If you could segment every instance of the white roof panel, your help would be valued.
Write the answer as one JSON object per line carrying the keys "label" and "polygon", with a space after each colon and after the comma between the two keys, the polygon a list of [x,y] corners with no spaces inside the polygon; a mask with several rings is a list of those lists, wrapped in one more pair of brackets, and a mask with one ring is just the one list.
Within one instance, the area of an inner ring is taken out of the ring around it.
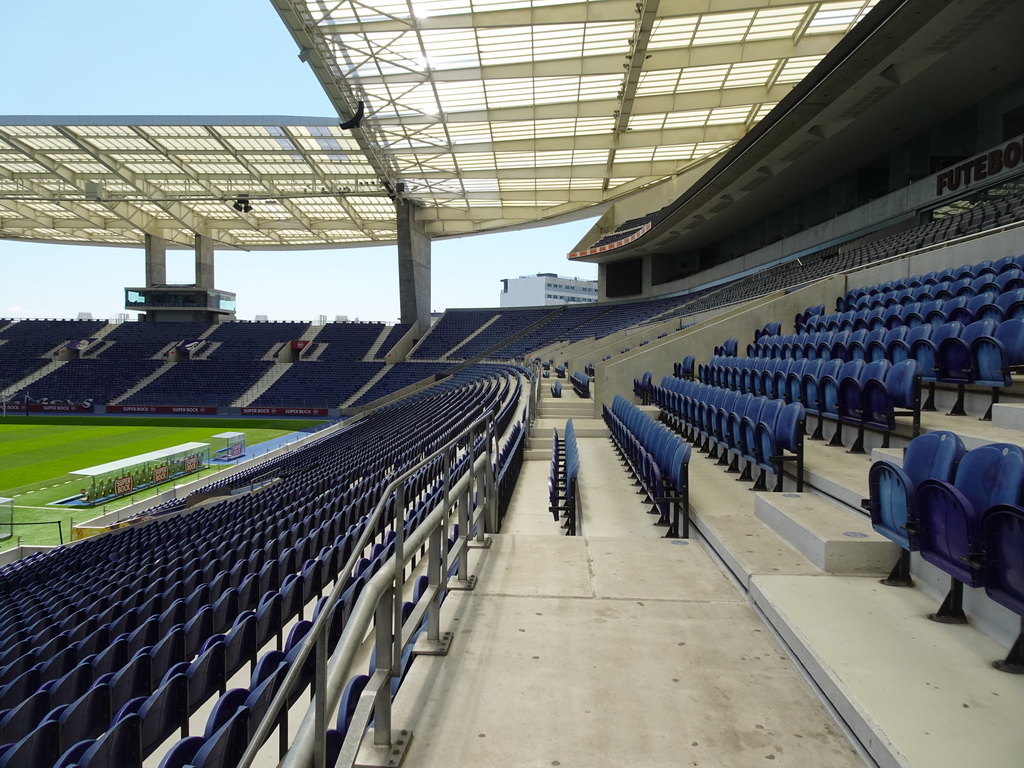
{"label": "white roof panel", "polygon": [[[275,8],[341,117],[0,117],[0,237],[142,244],[146,232],[159,233],[185,247],[199,231],[225,247],[300,247],[387,242],[397,231],[391,198],[400,195],[414,203],[430,237],[529,224],[546,217],[584,211],[716,157],[745,135],[873,7],[875,0],[820,2],[753,0],[720,4],[632,0],[276,0]],[[254,211],[236,212],[233,203],[244,194]],[[338,125],[356,115],[362,103],[362,120],[350,130]]]}

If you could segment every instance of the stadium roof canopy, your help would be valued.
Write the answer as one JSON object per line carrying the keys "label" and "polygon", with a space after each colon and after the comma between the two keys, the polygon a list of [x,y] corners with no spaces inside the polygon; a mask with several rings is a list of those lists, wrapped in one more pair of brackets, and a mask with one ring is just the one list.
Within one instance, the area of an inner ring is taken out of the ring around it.
{"label": "stadium roof canopy", "polygon": [[724,154],[773,108],[873,6],[876,0],[809,2],[756,0],[271,0],[337,111],[339,117],[0,117],[0,237],[47,241],[141,245],[147,231],[188,247],[198,231],[225,246],[245,249],[368,245],[396,240],[395,196],[414,202],[427,235],[433,238],[513,227],[578,215]]}

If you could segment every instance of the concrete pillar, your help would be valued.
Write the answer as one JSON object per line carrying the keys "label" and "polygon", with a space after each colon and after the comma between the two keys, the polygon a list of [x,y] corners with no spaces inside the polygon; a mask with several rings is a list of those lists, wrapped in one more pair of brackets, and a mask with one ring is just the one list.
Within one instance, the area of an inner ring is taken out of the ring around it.
{"label": "concrete pillar", "polygon": [[146,233],[145,238],[145,255],[146,259],[145,274],[145,286],[150,287],[167,284],[166,269],[166,240],[162,237]]}
{"label": "concrete pillar", "polygon": [[415,219],[415,205],[405,200],[395,200],[397,222],[401,323],[418,323],[421,336],[430,328],[431,298],[431,283],[430,268],[431,244],[423,229],[422,223]]}
{"label": "concrete pillar", "polygon": [[214,254],[213,241],[208,237],[196,234],[195,239],[195,288],[214,289]]}

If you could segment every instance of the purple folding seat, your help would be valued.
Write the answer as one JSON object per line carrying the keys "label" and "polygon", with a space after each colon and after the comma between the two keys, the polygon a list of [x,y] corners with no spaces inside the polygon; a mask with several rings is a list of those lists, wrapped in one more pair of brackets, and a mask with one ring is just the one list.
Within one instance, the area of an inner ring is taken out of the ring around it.
{"label": "purple folding seat", "polygon": [[991,599],[1021,616],[1021,631],[1009,651],[1005,659],[992,662],[992,666],[1002,671],[1024,674],[1024,558],[1020,557],[1024,549],[1024,509],[1015,505],[1000,504],[992,507],[983,514],[981,522],[982,536],[982,561],[984,565],[983,579],[986,593]]}
{"label": "purple folding seat", "polygon": [[951,576],[951,587],[940,609],[929,617],[950,624],[967,622],[962,607],[962,592],[964,584],[973,587],[983,586],[983,575],[978,564],[978,554],[981,550],[981,517],[984,511],[997,504],[1015,504],[1019,502],[1024,481],[1024,450],[1013,444],[997,442],[971,450],[959,462],[954,482],[950,483],[931,479],[923,481],[917,489],[918,523],[915,531],[922,557]]}
{"label": "purple folding seat", "polygon": [[868,507],[874,529],[901,547],[900,557],[887,578],[881,583],[892,586],[912,586],[909,552],[918,549],[916,539],[910,535],[917,523],[916,500],[916,489],[924,480],[930,478],[952,483],[958,465],[966,450],[960,437],[953,432],[937,431],[918,436],[911,441],[904,453],[902,467],[883,459],[872,463],[868,475],[869,492]]}
{"label": "purple folding seat", "polygon": [[935,352],[935,381],[958,384],[957,400],[948,415],[965,415],[963,404],[965,389],[965,385],[974,383],[975,373],[970,352],[975,341],[981,337],[992,337],[996,324],[991,320],[980,320],[964,327],[958,335],[945,338],[939,343]]}

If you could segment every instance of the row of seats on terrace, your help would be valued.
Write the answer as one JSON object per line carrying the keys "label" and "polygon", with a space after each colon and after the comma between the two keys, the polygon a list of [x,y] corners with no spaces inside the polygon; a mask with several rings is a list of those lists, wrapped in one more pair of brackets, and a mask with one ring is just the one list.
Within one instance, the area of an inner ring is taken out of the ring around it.
{"label": "row of seats on terrace", "polygon": [[[963,602],[963,587],[982,588],[992,600],[1024,618],[1024,507],[1024,450],[1011,443],[992,443],[967,451],[959,435],[948,431],[937,431],[916,437],[906,448],[901,465],[885,459],[873,463],[868,475],[870,496],[867,502],[874,529],[901,547],[900,557],[884,584],[891,586],[911,586],[910,551],[919,552],[922,558],[950,576],[950,588],[941,606],[928,618],[945,623],[967,623]],[[1022,631],[1005,659],[992,662],[995,668],[1019,674],[1024,673],[1024,635]]]}
{"label": "row of seats on terrace", "polygon": [[913,328],[899,327],[889,331],[825,332],[810,335],[802,341],[799,336],[781,345],[781,353],[777,359],[826,359],[879,361],[887,360],[895,364],[909,359],[917,361],[923,382],[930,384],[928,400],[922,408],[931,410],[935,382],[944,382],[958,385],[958,400],[952,412],[963,415],[963,387],[969,385],[992,388],[992,403],[997,401],[999,389],[1010,387],[1012,383],[1011,375],[1024,365],[1024,318],[1016,318],[997,324],[991,319],[979,320],[967,325],[954,321],[934,326],[927,324]]}
{"label": "row of seats on terrace", "polygon": [[1024,288],[1016,288],[1000,293],[986,291],[978,295],[931,299],[925,302],[915,301],[870,309],[850,310],[840,313],[806,315],[806,319],[797,323],[798,333],[827,331],[892,329],[903,326],[913,328],[927,323],[936,324],[954,320],[966,324],[975,320],[988,318],[997,321],[1024,316]]}
{"label": "row of seats on terrace", "polygon": [[610,408],[607,404],[602,406],[602,416],[610,431],[613,444],[644,493],[653,513],[659,515],[654,524],[666,528],[666,538],[689,538],[689,466],[691,447],[683,439],[657,420],[621,395],[616,395]]}
{"label": "row of seats on terrace", "polygon": [[[232,674],[248,664],[251,672],[244,702],[237,693],[215,705],[200,743],[191,736],[171,749],[177,755],[190,750],[189,764],[214,766],[220,729],[229,721],[247,720],[246,734],[252,733],[271,694],[257,692],[298,649],[311,623],[304,619],[309,606],[335,578],[347,580],[347,597],[334,608],[328,642],[338,642],[360,587],[386,556],[394,535],[394,520],[373,531],[373,549],[355,553],[353,545],[392,474],[444,442],[484,412],[516,413],[519,388],[511,389],[509,372],[457,386],[442,387],[378,412],[283,458],[265,461],[253,470],[280,480],[187,515],[166,518],[28,558],[0,568],[0,605],[6,633],[0,641],[0,766],[70,765],[134,768],[178,730],[188,733],[190,715],[218,695],[224,697]],[[406,494],[408,529],[412,530],[443,488],[442,462],[436,460],[419,471]],[[291,695],[296,699],[312,680],[305,674]],[[295,617],[301,618],[284,641],[285,626]]]}
{"label": "row of seats on terrace", "polygon": [[[937,297],[937,293],[944,290],[951,295],[960,295],[965,281],[971,285],[974,295],[988,289],[987,285],[994,285],[1002,291],[1024,286],[1021,271],[1024,267],[1024,256],[1011,257],[1007,256],[994,261],[984,260],[976,264],[965,264],[957,267],[882,283],[856,287],[837,299],[836,306],[837,311],[869,308],[913,301],[924,301]],[[986,282],[973,285],[973,281],[987,278]],[[950,289],[951,285],[956,285],[956,290]]]}
{"label": "row of seats on terrace", "polygon": [[785,398],[745,393],[705,383],[665,376],[660,385],[652,385],[650,399],[659,408],[666,423],[731,473],[739,473],[740,480],[753,480],[753,469],[761,470],[752,490],[767,490],[767,474],[775,476],[774,492],[782,492],[784,484],[784,462],[795,461],[795,488],[802,491],[806,410],[800,401],[787,402]]}
{"label": "row of seats on terrace", "polygon": [[764,359],[718,357],[701,366],[698,375],[700,382],[740,393],[777,399],[787,403],[801,402],[808,414],[819,417],[811,439],[822,439],[824,419],[834,421],[836,425],[830,444],[841,445],[843,440],[842,425],[850,424],[859,430],[850,452],[862,452],[865,429],[871,429],[883,433],[883,446],[889,445],[889,437],[897,428],[896,416],[910,416],[912,433],[918,434],[921,410],[921,370],[917,361],[912,359],[893,364],[886,360],[868,363],[863,360],[784,360],[759,362]]}
{"label": "row of seats on terrace", "polygon": [[568,418],[564,430],[564,436],[560,437],[556,428],[552,429],[552,447],[548,483],[549,510],[556,522],[563,518],[566,535],[575,536],[578,532],[580,455],[573,420]]}

